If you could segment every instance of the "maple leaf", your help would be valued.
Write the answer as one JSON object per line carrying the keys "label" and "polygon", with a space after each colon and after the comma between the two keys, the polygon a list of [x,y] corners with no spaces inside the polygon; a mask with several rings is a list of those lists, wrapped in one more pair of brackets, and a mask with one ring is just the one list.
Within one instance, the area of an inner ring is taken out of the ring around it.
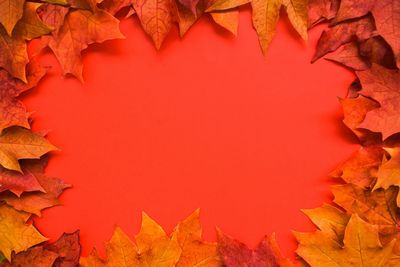
{"label": "maple leaf", "polygon": [[253,12],[252,17],[253,24],[258,36],[258,37],[263,53],[266,53],[268,47],[271,42],[273,37],[275,33],[276,26],[279,19],[279,14],[282,3],[282,0],[252,0],[251,3]]}
{"label": "maple leaf", "polygon": [[351,42],[342,46],[342,47],[324,57],[324,59],[325,59],[339,63],[345,66],[355,70],[365,70],[369,68],[370,67],[370,63],[364,58],[360,55],[359,46],[355,42]]}
{"label": "maple leaf", "polygon": [[25,1],[26,0],[0,0],[0,22],[4,27],[7,32],[8,35],[11,36],[15,25],[21,19],[23,15],[23,9]]}
{"label": "maple leaf", "polygon": [[216,23],[230,32],[234,35],[237,36],[237,32],[239,20],[239,11],[236,9],[233,9],[229,10],[212,12],[210,13],[213,19]]}
{"label": "maple leaf", "polygon": [[168,34],[172,26],[172,20],[173,22],[172,13],[173,7],[172,0],[133,0],[133,6],[138,16],[142,26],[144,30],[152,39],[157,49],[161,49],[160,48],[165,38]]}
{"label": "maple leaf", "polygon": [[20,126],[26,128],[30,128],[28,121],[29,114],[26,111],[25,107],[20,101],[16,99],[20,94],[36,86],[45,74],[47,72],[38,64],[36,60],[32,60],[27,66],[27,83],[23,83],[23,82],[19,80],[14,78],[4,70],[0,70],[0,133],[6,128],[13,126]]}
{"label": "maple leaf", "polygon": [[102,2],[100,6],[101,8],[102,9],[114,15],[119,12],[123,8],[132,6],[133,2],[133,0],[106,0]]}
{"label": "maple leaf", "polygon": [[33,247],[24,252],[22,252],[12,256],[11,263],[4,266],[24,267],[22,266],[37,267],[51,266],[58,267],[73,267],[78,266],[79,256],[80,256],[81,248],[79,241],[79,231],[69,234],[65,233],[55,242],[50,244],[46,243],[45,244]]}
{"label": "maple leaf", "polygon": [[[66,189],[72,187],[68,184],[65,184],[63,180],[56,178],[51,178],[44,175],[44,168],[45,164],[42,160],[38,161],[25,162],[23,166],[23,175],[19,174],[14,176],[17,181],[22,180],[20,176],[24,177],[30,175],[33,177],[35,182],[39,185],[39,189],[34,188],[32,186],[21,189],[17,188],[19,193],[22,191],[26,192],[29,191],[42,191],[40,192],[29,192],[17,197],[14,195],[8,193],[0,194],[0,199],[17,210],[23,211],[40,216],[42,210],[59,204],[58,196]],[[13,186],[11,191],[15,193],[16,190]]]}
{"label": "maple leaf", "polygon": [[175,265],[178,267],[195,266],[202,267],[200,266],[215,267],[223,266],[217,252],[217,247],[215,243],[206,242],[202,240],[202,229],[200,224],[199,217],[200,212],[201,211],[197,210],[184,220],[178,224],[174,230],[172,235],[172,239],[176,241],[179,245],[182,251],[181,255],[177,264]]}
{"label": "maple leaf", "polygon": [[344,44],[351,42],[355,39],[358,41],[363,41],[368,39],[376,35],[374,22],[371,16],[367,16],[354,21],[344,22],[334,26],[323,32],[319,40],[317,45],[317,49],[313,57],[312,62],[314,62],[328,53],[334,51],[338,48]]}
{"label": "maple leaf", "polygon": [[22,171],[18,162],[19,159],[38,159],[43,155],[51,151],[57,150],[57,148],[51,144],[42,136],[38,134],[34,133],[29,130],[19,127],[12,127],[4,130],[0,136],[0,165],[7,169],[22,172]]}
{"label": "maple leaf", "polygon": [[323,206],[316,208],[312,209],[308,209],[302,210],[319,229],[328,237],[340,243],[343,239],[346,226],[351,216],[343,212],[337,208],[333,206],[328,204],[324,204]]}
{"label": "maple leaf", "polygon": [[[378,171],[377,176],[377,181],[374,187],[374,189],[382,188],[387,189],[391,186],[395,186],[400,187],[400,147],[395,147],[393,148],[385,148],[386,152],[390,155],[390,158],[384,157],[384,160]],[[397,205],[400,206],[400,194],[397,197]]]}
{"label": "maple leaf", "polygon": [[308,0],[283,0],[283,4],[286,8],[287,13],[290,21],[292,25],[299,34],[304,40],[307,40],[308,17],[308,10],[307,6]]}
{"label": "maple leaf", "polygon": [[25,250],[35,245],[43,242],[48,240],[40,234],[33,225],[26,223],[30,216],[30,214],[23,212],[17,211],[10,207],[6,205],[0,205],[0,251],[6,258],[6,259],[10,260],[12,251],[17,253]]}
{"label": "maple leaf", "polygon": [[364,59],[368,59],[369,63],[375,63],[385,67],[393,69],[396,68],[396,63],[394,59],[395,58],[393,52],[391,48],[384,39],[380,36],[375,36],[364,41],[359,44],[359,50],[360,54]]}
{"label": "maple leaf", "polygon": [[309,0],[308,3],[308,25],[311,27],[321,22],[326,20],[330,20],[334,18],[339,8],[340,3],[339,0]]}
{"label": "maple leaf", "polygon": [[382,245],[379,239],[378,230],[377,226],[368,223],[362,220],[357,214],[353,214],[350,219],[346,227],[342,244],[332,239],[321,231],[317,231],[312,233],[294,233],[299,243],[296,253],[308,263],[312,266],[334,267],[339,266],[343,267],[360,266],[370,267],[377,266],[385,266],[391,259],[393,255],[393,250],[396,239],[385,245]]}
{"label": "maple leaf", "polygon": [[[87,48],[89,44],[96,43],[101,43],[107,40],[118,39],[124,38],[119,29],[119,21],[110,14],[101,10],[92,11],[84,10],[73,10],[66,15],[64,22],[58,31],[54,32],[52,36],[45,39],[48,45],[56,56],[62,67],[64,75],[71,74],[78,78],[81,81],[83,81],[82,72],[82,65],[81,52]],[[63,16],[63,13],[53,21],[59,23]],[[50,10],[53,14],[54,10]]]}
{"label": "maple leaf", "polygon": [[371,187],[376,180],[379,166],[380,167],[384,153],[384,151],[381,147],[375,146],[371,146],[367,147],[362,147],[353,155],[334,170],[330,175],[334,177],[343,179],[345,182],[354,184],[364,188]]}
{"label": "maple leaf", "polygon": [[60,29],[63,25],[65,20],[65,18],[69,11],[69,8],[67,7],[62,6],[58,5],[46,4],[47,5],[43,5],[39,8],[39,12],[44,23],[50,26],[54,29],[53,31],[53,35],[57,35]]}
{"label": "maple leaf", "polygon": [[214,1],[210,1],[206,10],[208,12],[225,10],[232,9],[246,4],[252,2],[249,0],[216,0]]}
{"label": "maple leaf", "polygon": [[380,189],[372,192],[370,191],[351,184],[347,184],[343,185],[332,186],[332,191],[335,197],[334,202],[350,213],[356,213],[364,220],[370,223],[378,226],[378,230],[381,237],[381,241],[384,243],[390,242],[397,234],[398,220],[396,200],[398,190],[392,187],[387,190]]}
{"label": "maple leaf", "polygon": [[197,6],[199,2],[199,0],[178,0],[181,4],[192,12],[192,14],[196,15],[197,11],[195,10],[197,10]]}
{"label": "maple leaf", "polygon": [[367,113],[365,120],[358,127],[367,129],[374,132],[378,132],[382,133],[383,140],[400,131],[400,113],[397,107],[400,105],[400,74],[395,70],[390,70],[375,64],[368,70],[355,72],[361,81],[362,89],[359,93],[375,100],[380,104],[380,107],[372,110]]}
{"label": "maple leaf", "polygon": [[261,241],[256,250],[251,250],[244,244],[224,234],[218,230],[218,250],[225,265],[231,267],[241,267],[245,266],[252,267],[262,266],[271,267],[275,267],[279,266],[283,267],[290,266],[294,266],[289,260],[283,257],[280,251],[275,239],[275,234],[270,237],[266,237]]}

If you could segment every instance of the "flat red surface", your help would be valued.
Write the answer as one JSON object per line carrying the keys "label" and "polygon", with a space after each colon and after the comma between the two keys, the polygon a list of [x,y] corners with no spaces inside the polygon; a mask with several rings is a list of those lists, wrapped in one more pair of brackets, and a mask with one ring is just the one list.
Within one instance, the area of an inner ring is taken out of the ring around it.
{"label": "flat red surface", "polygon": [[50,175],[61,177],[75,187],[63,194],[61,200],[64,205],[44,211],[42,218],[36,220],[39,229],[54,240],[64,232],[80,229],[85,255],[94,245],[103,250],[103,242],[110,238],[115,225],[120,225],[131,237],[139,230],[141,211],[145,211],[170,232],[178,221],[184,218],[197,208],[201,208],[205,239],[215,240],[215,226],[253,247],[265,235],[275,231],[285,253],[292,257],[296,245],[290,230],[309,230],[313,227],[299,209],[316,207],[330,199],[328,173],[356,149],[351,135],[341,123],[341,110],[336,96],[344,96],[353,76],[350,72],[322,59],[315,64],[309,63],[322,28],[313,29],[307,46],[298,38],[285,19],[280,22],[276,36],[265,58],[261,53],[256,36],[251,25],[250,11],[243,11],[240,17],[239,37],[235,38],[206,19],[199,21],[181,42],[175,29],[158,53],[140,28],[137,19],[128,19],[120,25],[127,39],[92,47],[84,55],[84,85],[73,79],[62,79],[57,62],[50,53],[42,57],[43,63],[54,66],[49,75],[38,88],[24,98],[29,110],[34,110],[34,129],[50,129],[49,139],[63,151],[54,153],[47,170]]}

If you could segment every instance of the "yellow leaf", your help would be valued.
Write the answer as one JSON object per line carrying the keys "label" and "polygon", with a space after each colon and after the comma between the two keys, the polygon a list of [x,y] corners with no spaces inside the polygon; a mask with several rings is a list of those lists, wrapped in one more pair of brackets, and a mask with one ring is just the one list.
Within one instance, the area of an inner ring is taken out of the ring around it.
{"label": "yellow leaf", "polygon": [[276,26],[279,18],[280,9],[282,4],[281,0],[252,0],[251,3],[253,12],[252,15],[253,24],[256,30],[263,53],[266,53],[268,47],[271,42],[273,37],[275,33]]}
{"label": "yellow leaf", "polygon": [[0,208],[0,250],[3,255],[10,261],[12,251],[13,252],[18,253],[27,249],[35,245],[43,242],[47,240],[47,239],[39,233],[33,225],[26,223],[30,216],[30,214],[23,212],[17,211],[6,205],[2,205]]}
{"label": "yellow leaf", "polygon": [[308,0],[283,0],[283,3],[286,8],[287,13],[292,25],[304,40],[307,40],[308,17],[308,11],[307,6]]}
{"label": "yellow leaf", "polygon": [[216,12],[212,12],[211,15],[213,19],[217,24],[231,32],[233,35],[237,36],[237,32],[239,19],[239,12],[236,8],[232,10],[220,11]]}

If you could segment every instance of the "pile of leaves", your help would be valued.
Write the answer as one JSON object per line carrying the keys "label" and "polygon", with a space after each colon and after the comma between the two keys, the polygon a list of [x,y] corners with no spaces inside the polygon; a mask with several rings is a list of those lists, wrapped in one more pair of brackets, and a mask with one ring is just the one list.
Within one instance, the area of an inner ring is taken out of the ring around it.
{"label": "pile of leaves", "polygon": [[[400,64],[400,0],[308,0],[259,0],[0,0],[0,265],[5,266],[166,266],[226,266],[230,267],[291,266],[400,266],[399,208],[400,204],[400,76],[398,68]],[[346,97],[340,100],[344,115],[344,123],[359,139],[360,149],[330,174],[338,179],[338,184],[332,187],[333,202],[304,212],[318,228],[313,233],[294,232],[299,244],[296,252],[299,257],[295,264],[281,254],[274,235],[264,237],[257,248],[253,250],[219,230],[217,243],[203,241],[198,210],[177,225],[172,233],[168,234],[147,215],[143,213],[141,230],[132,240],[120,228],[116,229],[110,241],[105,244],[107,256],[101,258],[95,249],[88,257],[80,257],[79,232],[64,235],[51,244],[33,225],[35,216],[41,216],[42,210],[59,204],[58,197],[69,186],[60,179],[46,176],[44,172],[49,152],[57,150],[46,138],[46,132],[32,132],[30,114],[18,98],[21,94],[35,87],[45,75],[47,69],[26,52],[30,40],[37,39],[40,44],[38,51],[48,47],[57,58],[65,75],[70,74],[83,81],[81,53],[91,44],[108,40],[124,38],[119,29],[119,19],[136,16],[158,50],[174,24],[178,25],[181,37],[203,15],[209,14],[216,23],[234,34],[237,33],[239,8],[244,5],[251,5],[253,23],[262,51],[266,51],[272,39],[281,12],[284,8],[292,24],[301,37],[307,39],[307,30],[320,23],[329,25],[321,35],[312,62],[324,57],[354,71],[357,78],[350,86]]]}

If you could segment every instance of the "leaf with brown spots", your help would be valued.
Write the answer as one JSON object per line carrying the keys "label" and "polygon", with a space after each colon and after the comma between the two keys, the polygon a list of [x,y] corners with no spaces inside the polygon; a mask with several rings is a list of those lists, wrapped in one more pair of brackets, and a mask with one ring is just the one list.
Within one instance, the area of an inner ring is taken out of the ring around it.
{"label": "leaf with brown spots", "polygon": [[12,252],[18,253],[47,240],[47,239],[40,234],[33,225],[27,224],[30,214],[23,212],[17,211],[10,207],[6,205],[0,205],[0,251],[6,258],[6,259],[10,260]]}
{"label": "leaf with brown spots", "polygon": [[7,169],[22,172],[18,159],[37,159],[47,153],[51,151],[57,150],[57,148],[48,142],[43,136],[26,129],[18,127],[12,127],[4,130],[0,136],[0,165]]}
{"label": "leaf with brown spots", "polygon": [[150,36],[158,50],[161,46],[164,40],[170,31],[172,24],[173,19],[172,18],[173,7],[172,0],[134,0],[133,3],[134,8],[138,16],[142,26],[145,32]]}

